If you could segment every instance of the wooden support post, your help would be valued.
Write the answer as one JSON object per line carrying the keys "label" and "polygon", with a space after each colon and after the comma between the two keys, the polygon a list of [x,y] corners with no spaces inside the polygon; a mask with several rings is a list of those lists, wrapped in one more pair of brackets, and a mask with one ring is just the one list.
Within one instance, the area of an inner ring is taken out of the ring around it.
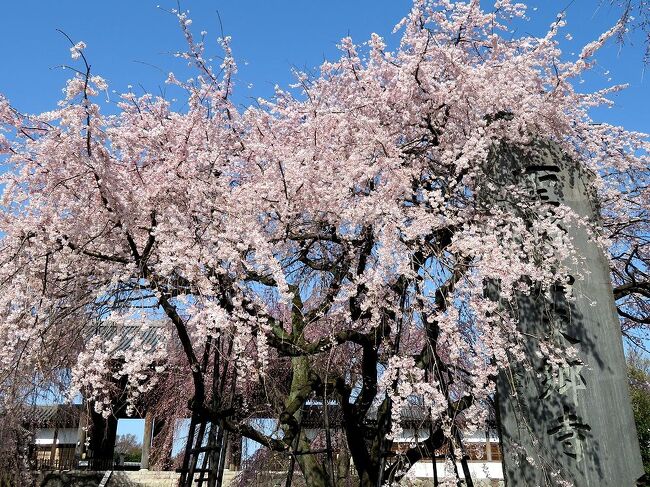
{"label": "wooden support post", "polygon": [[228,439],[226,449],[226,465],[228,469],[236,471],[240,470],[241,466],[242,448],[242,437],[234,433],[228,435]]}
{"label": "wooden support post", "polygon": [[86,443],[88,423],[87,405],[82,403],[79,419],[77,434],[77,442],[75,450],[75,459],[79,460],[86,458]]}
{"label": "wooden support post", "polygon": [[145,416],[143,439],[142,453],[141,460],[141,469],[149,469],[150,465],[150,458],[153,430],[154,419],[152,412],[147,412]]}
{"label": "wooden support post", "polygon": [[491,443],[489,430],[487,430],[486,433],[486,457],[487,461],[491,461],[492,459]]}
{"label": "wooden support post", "polygon": [[50,464],[53,465],[56,459],[57,442],[59,429],[58,431],[58,426],[55,426],[54,432],[53,435],[53,440],[50,453]]}
{"label": "wooden support post", "polygon": [[90,452],[96,464],[101,466],[110,465],[113,459],[117,428],[118,419],[112,415],[105,418],[99,413],[93,411],[90,416],[92,424],[90,439]]}

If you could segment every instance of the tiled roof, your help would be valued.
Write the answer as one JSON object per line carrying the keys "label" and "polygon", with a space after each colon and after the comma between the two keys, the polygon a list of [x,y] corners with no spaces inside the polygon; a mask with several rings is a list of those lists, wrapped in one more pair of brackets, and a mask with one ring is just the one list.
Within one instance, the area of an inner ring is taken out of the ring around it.
{"label": "tiled roof", "polygon": [[95,336],[100,336],[105,342],[114,339],[116,335],[120,336],[118,344],[114,351],[127,351],[132,345],[134,340],[139,337],[142,341],[142,346],[146,348],[158,345],[165,338],[165,326],[160,322],[148,322],[145,326],[137,325],[126,325],[102,324],[89,328],[87,336],[88,340]]}
{"label": "tiled roof", "polygon": [[52,428],[56,427],[63,428],[77,427],[82,407],[80,404],[60,404],[58,405],[38,405],[28,408],[25,412],[25,423],[33,427],[40,428]]}

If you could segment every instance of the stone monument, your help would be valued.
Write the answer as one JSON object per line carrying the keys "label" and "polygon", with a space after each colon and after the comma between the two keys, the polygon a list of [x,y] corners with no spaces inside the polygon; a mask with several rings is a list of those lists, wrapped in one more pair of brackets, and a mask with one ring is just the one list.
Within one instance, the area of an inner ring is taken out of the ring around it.
{"label": "stone monument", "polygon": [[[608,261],[588,230],[572,221],[560,221],[559,226],[572,240],[581,257],[577,263],[566,261],[576,277],[548,292],[520,296],[510,305],[518,316],[520,329],[526,338],[524,345],[531,368],[515,365],[500,374],[497,386],[498,418],[500,425],[506,487],[520,487],[573,485],[577,487],[632,487],[643,474],[643,469],[630,401],[626,366],[619,321],[614,303]],[[598,218],[596,203],[588,185],[589,177],[551,141],[536,141],[531,152],[504,147],[493,160],[496,180],[508,184],[516,184],[529,189],[532,197],[538,199],[559,215],[559,205],[566,205],[579,215],[592,221]],[[562,348],[572,346],[578,353],[558,367],[541,357],[538,337],[543,337]]]}

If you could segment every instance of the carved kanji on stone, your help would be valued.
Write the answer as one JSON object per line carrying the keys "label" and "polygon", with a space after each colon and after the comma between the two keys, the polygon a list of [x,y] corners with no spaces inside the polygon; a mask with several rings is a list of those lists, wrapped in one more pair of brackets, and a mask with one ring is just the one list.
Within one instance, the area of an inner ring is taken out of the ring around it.
{"label": "carved kanji on stone", "polygon": [[561,442],[564,454],[574,458],[579,463],[583,458],[583,444],[586,439],[587,435],[591,430],[591,427],[587,424],[574,412],[566,410],[564,415],[559,417],[554,421],[558,424],[547,431],[549,435],[554,436],[557,441]]}
{"label": "carved kanji on stone", "polygon": [[582,373],[584,365],[580,363],[570,363],[570,364],[558,367],[553,367],[547,366],[544,371],[543,376],[544,391],[540,399],[546,399],[554,392],[571,397],[577,404],[577,390],[586,390],[586,381]]}

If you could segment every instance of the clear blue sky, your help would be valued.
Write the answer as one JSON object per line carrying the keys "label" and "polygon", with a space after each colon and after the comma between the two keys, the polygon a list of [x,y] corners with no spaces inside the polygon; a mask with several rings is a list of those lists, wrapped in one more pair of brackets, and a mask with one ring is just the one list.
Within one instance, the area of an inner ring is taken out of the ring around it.
{"label": "clear blue sky", "polygon": [[[185,65],[171,54],[184,47],[183,39],[174,17],[160,9],[157,5],[169,10],[177,6],[173,0],[121,0],[99,1],[57,0],[24,0],[2,2],[3,27],[0,31],[0,90],[20,111],[34,113],[54,108],[66,79],[72,73],[52,67],[62,64],[71,64],[68,41],[55,29],[61,29],[76,41],[83,40],[88,46],[86,53],[95,73],[107,78],[111,90],[125,91],[129,84],[157,94],[169,70],[182,74]],[[372,31],[384,36],[394,46],[398,38],[390,35],[393,25],[409,10],[410,0],[181,0],[181,9],[189,9],[195,31],[208,30],[208,41],[214,41],[220,34],[218,11],[226,34],[232,36],[234,54],[240,67],[234,99],[241,105],[248,105],[254,97],[271,97],[275,83],[285,87],[292,82],[291,67],[309,70],[325,59],[337,56],[335,45],[342,36],[350,35],[358,42],[366,41]],[[621,49],[613,42],[598,56],[599,64],[592,75],[579,87],[586,90],[612,83],[630,83],[631,87],[615,97],[616,107],[593,112],[596,120],[624,125],[629,129],[650,132],[650,81],[645,76],[642,61],[642,35],[632,32],[629,38],[630,44]],[[536,0],[529,3],[531,20],[519,31],[542,35],[559,11],[567,7],[568,26],[564,30],[573,34],[573,40],[564,42],[566,55],[579,52],[584,44],[596,38],[616,22],[618,12],[594,0]],[[142,438],[142,420],[136,421],[120,421],[119,434],[133,433]],[[214,42],[212,52],[220,53]]]}
{"label": "clear blue sky", "polygon": [[[0,90],[22,111],[34,113],[52,108],[69,73],[52,67],[62,63],[71,63],[68,43],[55,29],[60,28],[76,40],[83,40],[88,45],[87,54],[95,72],[106,78],[115,90],[124,92],[129,84],[157,93],[168,71],[183,72],[183,63],[170,54],[183,47],[183,40],[174,18],[156,5],[169,9],[176,7],[176,0],[119,0],[87,2],[68,0],[24,0],[3,2],[3,27],[0,31],[0,48],[2,59],[0,74]],[[238,103],[249,104],[252,97],[271,96],[274,83],[284,86],[291,82],[290,67],[313,68],[323,60],[337,55],[335,45],[342,36],[350,34],[360,43],[374,31],[391,39],[390,30],[410,6],[410,0],[261,0],[237,1],[215,0],[181,0],[181,8],[189,9],[195,31],[208,30],[208,40],[214,41],[220,32],[217,10],[221,17],[225,33],[232,36],[234,52],[240,66],[235,97]],[[621,124],[633,129],[650,131],[650,123],[646,115],[650,109],[649,82],[643,79],[643,66],[641,62],[641,36],[634,32],[630,39],[637,42],[621,50],[613,43],[603,54],[595,74],[613,73],[599,79],[604,84],[606,77],[613,77],[612,82],[629,82],[632,86],[628,91],[617,96],[617,107],[595,115],[600,119]],[[553,21],[557,12],[567,7],[568,21],[567,31],[573,34],[574,40],[565,44],[566,53],[579,52],[583,45],[616,22],[617,12],[608,6],[598,8],[599,0],[536,0],[530,3],[532,20],[520,30],[540,34]],[[588,81],[580,87],[594,86]]]}

